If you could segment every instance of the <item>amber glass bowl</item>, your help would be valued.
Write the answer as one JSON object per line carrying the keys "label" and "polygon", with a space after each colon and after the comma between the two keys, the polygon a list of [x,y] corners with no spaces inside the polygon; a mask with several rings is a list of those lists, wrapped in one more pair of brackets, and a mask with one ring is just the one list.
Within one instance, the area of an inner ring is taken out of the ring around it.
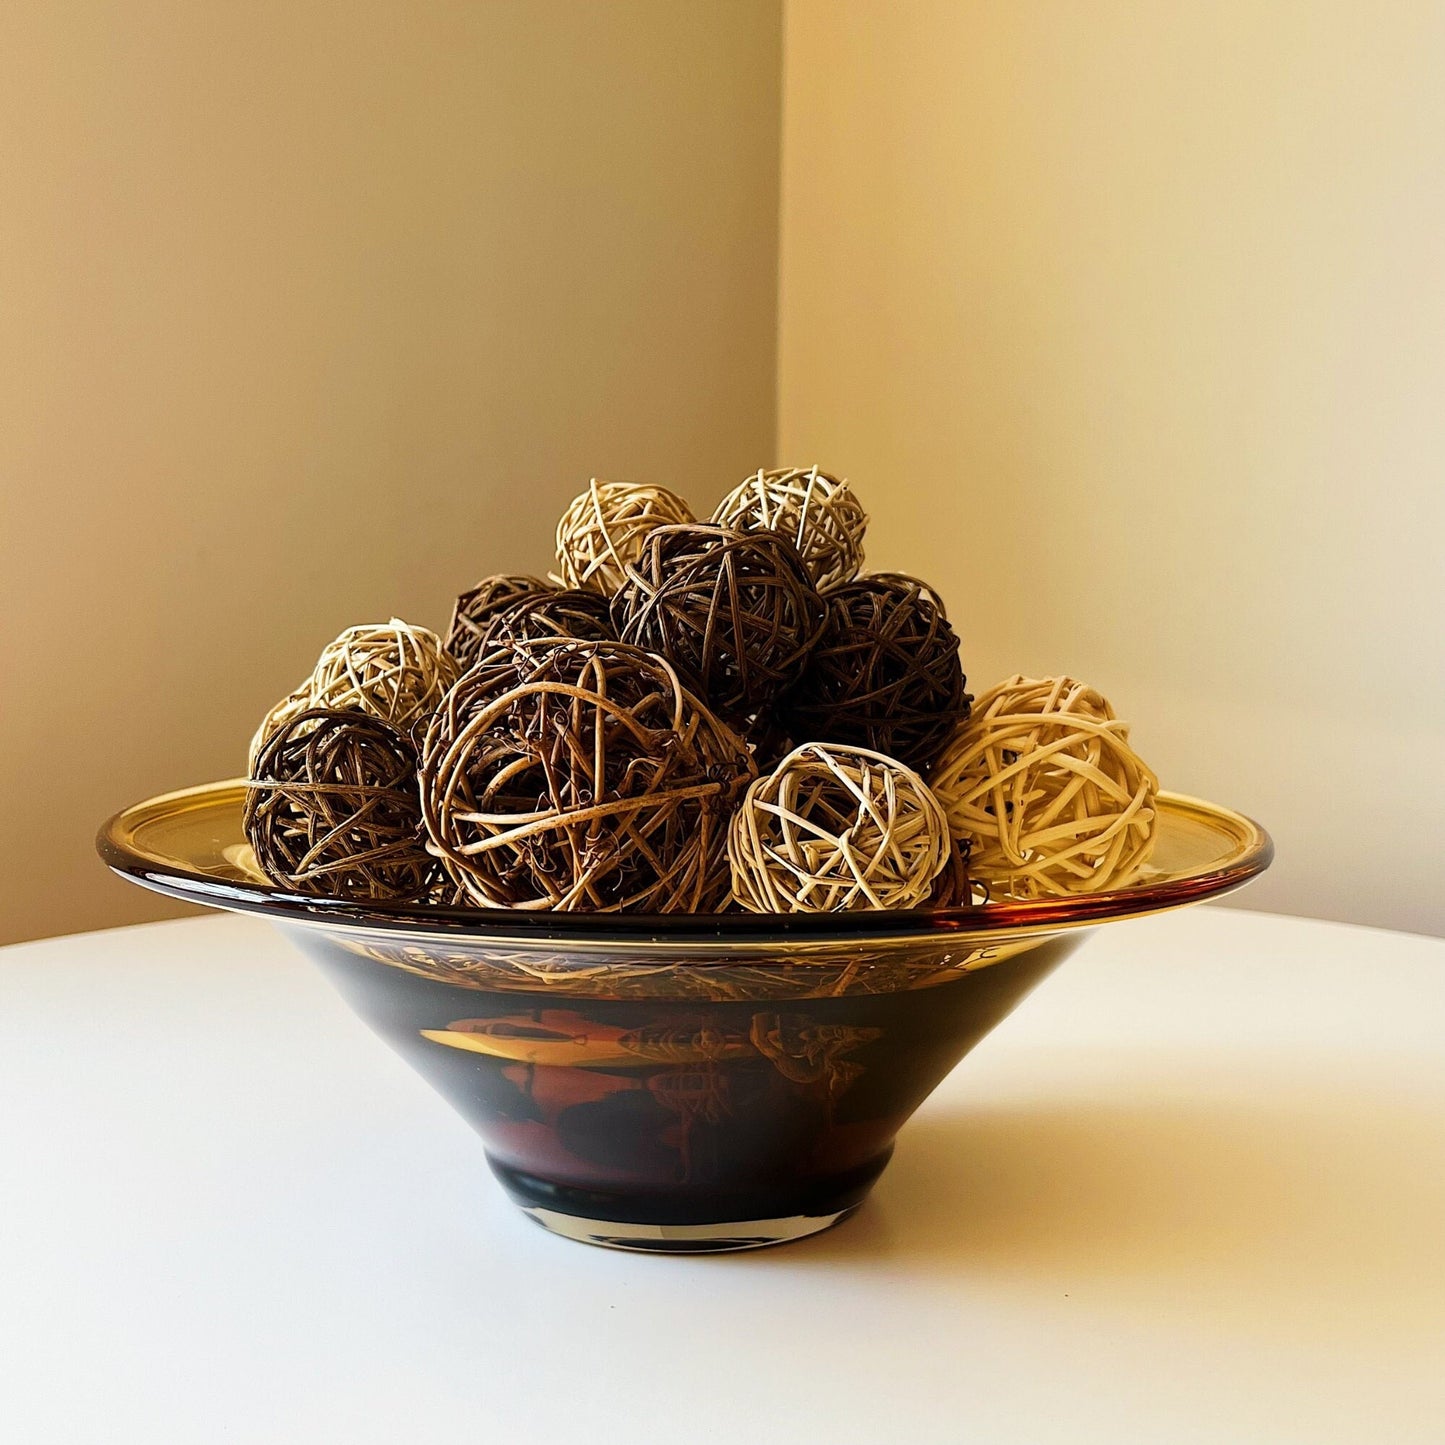
{"label": "amber glass bowl", "polygon": [[857,1208],[889,1160],[897,1130],[962,1057],[1075,948],[1089,927],[1225,895],[1265,870],[1273,853],[1267,834],[1243,815],[1187,797],[1163,794],[1153,863],[1128,886],[1088,896],[925,912],[778,916],[545,914],[357,904],[299,896],[271,885],[257,869],[240,825],[244,783],[233,780],[165,795],[124,810],[100,830],[99,853],[118,874],[178,899],[267,917],[318,963],[353,1009],[437,1088],[481,1134],[493,1170],[513,1200],[545,1227],[574,1239],[636,1250],[694,1252],[749,1248],[794,1239],[835,1224]]}

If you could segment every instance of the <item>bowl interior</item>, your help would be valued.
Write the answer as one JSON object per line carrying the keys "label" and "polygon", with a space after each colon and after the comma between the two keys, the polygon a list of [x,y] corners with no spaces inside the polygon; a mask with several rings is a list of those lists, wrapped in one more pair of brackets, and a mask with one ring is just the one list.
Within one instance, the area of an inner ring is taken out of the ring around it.
{"label": "bowl interior", "polygon": [[1159,795],[1160,820],[1154,857],[1145,870],[1124,887],[1082,896],[988,903],[984,906],[917,912],[804,915],[699,915],[545,914],[360,903],[305,897],[277,887],[258,870],[241,826],[244,780],[229,780],[163,795],[126,809],[104,824],[97,842],[102,858],[118,873],[157,891],[193,902],[299,922],[420,935],[537,942],[665,944],[682,940],[704,948],[710,939],[729,946],[812,939],[834,943],[964,934],[999,938],[1044,933],[1161,911],[1229,893],[1264,871],[1272,858],[1272,844],[1262,828],[1245,816],[1218,805],[1167,792]]}

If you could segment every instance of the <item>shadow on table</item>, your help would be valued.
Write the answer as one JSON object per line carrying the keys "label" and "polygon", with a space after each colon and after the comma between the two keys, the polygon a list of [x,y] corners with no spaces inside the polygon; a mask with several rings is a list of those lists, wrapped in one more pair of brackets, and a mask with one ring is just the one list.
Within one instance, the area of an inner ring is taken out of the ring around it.
{"label": "shadow on table", "polygon": [[834,1231],[789,1248],[792,1267],[889,1271],[944,1290],[1029,1281],[1051,1290],[1129,1298],[1188,1292],[1180,1308],[1237,1313],[1268,1296],[1272,1323],[1279,1324],[1281,1307],[1302,1332],[1361,1329],[1360,1310],[1387,1300],[1391,1330],[1439,1329],[1445,1280],[1438,1234],[1445,1211],[1445,1123],[1402,1097],[1364,1097],[1345,1088],[1302,1089],[1275,1081],[1272,1093],[1250,1096],[926,1112],[903,1130],[895,1159],[860,1215]]}

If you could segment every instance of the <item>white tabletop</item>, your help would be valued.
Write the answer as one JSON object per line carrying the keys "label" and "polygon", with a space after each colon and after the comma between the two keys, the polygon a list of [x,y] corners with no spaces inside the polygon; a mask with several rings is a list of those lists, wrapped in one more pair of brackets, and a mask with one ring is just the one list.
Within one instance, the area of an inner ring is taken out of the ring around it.
{"label": "white tabletop", "polygon": [[1249,913],[1203,909],[1104,929],[961,1066],[904,1131],[896,1159],[858,1217],[827,1236],[750,1255],[674,1258],[612,1253],[547,1236],[504,1199],[469,1128],[354,1019],[313,970],[262,923],[219,917],[83,936],[0,950],[0,1440],[18,1442],[347,1441],[815,1442],[1442,1441],[1445,1423],[1445,942]]}

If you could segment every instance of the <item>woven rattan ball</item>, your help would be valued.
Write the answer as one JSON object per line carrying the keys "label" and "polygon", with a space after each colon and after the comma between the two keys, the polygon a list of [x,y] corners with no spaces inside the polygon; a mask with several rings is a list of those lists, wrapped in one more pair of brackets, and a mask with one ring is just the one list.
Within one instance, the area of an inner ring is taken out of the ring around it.
{"label": "woven rattan ball", "polygon": [[1095,892],[1125,882],[1148,861],[1155,840],[1157,779],[1129,744],[1127,728],[1099,692],[1069,677],[1036,680],[1015,676],[984,693],[938,762],[930,780],[945,807],[953,834],[971,840],[970,871],[996,895],[1023,898]]}
{"label": "woven rattan ball", "polygon": [[365,625],[348,628],[323,650],[311,677],[311,707],[328,710],[364,712],[388,722],[403,731],[419,735],[459,673],[456,661],[445,651],[435,633],[393,618],[386,625]]}
{"label": "woven rattan ball", "polygon": [[363,713],[308,710],[298,714],[272,734],[259,753],[243,804],[244,828],[261,868],[274,882],[299,892],[356,901],[415,900],[429,892],[438,869],[426,849],[417,782],[417,753],[410,739],[394,726]]}
{"label": "woven rattan ball", "polygon": [[423,814],[433,849],[471,901],[482,906],[579,911],[707,912],[724,902],[730,885],[725,845],[728,821],[755,770],[745,744],[690,694],[667,662],[622,643],[553,640],[509,645],[479,660],[448,695],[427,733],[421,776]]}
{"label": "woven rattan ball", "polygon": [[719,504],[712,517],[715,524],[739,530],[769,529],[786,535],[796,546],[816,586],[824,591],[852,580],[860,570],[868,518],[846,480],[835,478],[815,467],[761,470],[746,479]]}
{"label": "woven rattan ball", "polygon": [[549,590],[523,598],[496,613],[486,630],[479,652],[483,656],[506,643],[533,641],[551,637],[565,637],[583,641],[615,640],[615,631],[611,618],[609,601],[599,593],[588,589]]}
{"label": "woven rattan ball", "polygon": [[694,522],[688,503],[667,488],[655,485],[592,479],[587,490],[577,496],[562,515],[555,535],[560,580],[567,588],[589,588],[611,597],[624,583],[628,567],[637,560],[649,534],[659,526]]}
{"label": "woven rattan ball", "polygon": [[811,742],[792,751],[771,773],[751,784],[730,827],[728,848],[735,899],[752,912],[827,912],[872,909],[910,909],[930,902],[935,880],[949,862],[951,847],[943,809],[921,777],[911,769],[873,750]]}
{"label": "woven rattan ball", "polygon": [[828,593],[826,624],[798,687],[787,702],[793,736],[874,748],[925,773],[969,709],[957,637],[925,585],[910,578],[890,575],[862,579]]}
{"label": "woven rattan ball", "polygon": [[823,624],[824,606],[794,545],[771,531],[741,532],[708,524],[659,528],[652,533],[612,607],[622,640],[664,655],[678,670],[686,685],[696,690],[723,719],[740,725],[760,708],[771,707],[799,678]]}
{"label": "woven rattan ball", "polygon": [[545,595],[553,590],[545,581],[529,575],[495,575],[486,578],[456,599],[445,642],[445,648],[463,669],[479,655],[488,626],[497,614],[524,599],[537,594]]}
{"label": "woven rattan ball", "polygon": [[783,467],[773,471],[757,471],[722,498],[711,518],[718,525],[749,533],[761,528],[782,533],[797,549],[819,592],[854,580],[863,561],[863,536],[868,528],[868,516],[846,481],[812,467]]}

